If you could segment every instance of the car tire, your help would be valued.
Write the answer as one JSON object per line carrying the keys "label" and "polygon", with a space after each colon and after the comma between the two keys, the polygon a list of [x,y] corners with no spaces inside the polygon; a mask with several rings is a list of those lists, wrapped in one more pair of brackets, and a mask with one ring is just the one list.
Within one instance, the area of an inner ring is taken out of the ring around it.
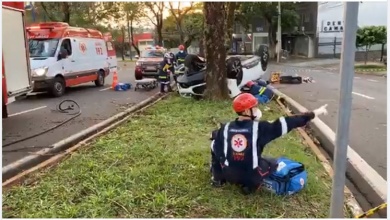
{"label": "car tire", "polygon": [[105,82],[105,76],[104,71],[99,71],[98,76],[98,78],[94,81],[96,86],[99,87],[104,86]]}
{"label": "car tire", "polygon": [[66,85],[65,80],[61,77],[57,77],[59,76],[55,77],[52,83],[50,90],[51,95],[55,97],[59,97],[63,95],[65,92]]}
{"label": "car tire", "polygon": [[269,53],[268,49],[269,49],[267,45],[260,45],[258,52],[257,56],[258,55],[260,57],[261,65],[262,70],[265,71],[267,70],[267,66],[269,61]]}

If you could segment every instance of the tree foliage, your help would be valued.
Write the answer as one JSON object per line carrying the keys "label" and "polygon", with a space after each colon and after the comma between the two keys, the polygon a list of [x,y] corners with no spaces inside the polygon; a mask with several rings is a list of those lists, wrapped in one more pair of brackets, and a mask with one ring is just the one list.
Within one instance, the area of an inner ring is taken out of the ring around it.
{"label": "tree foliage", "polygon": [[[270,56],[274,56],[276,54],[275,47],[277,40],[277,35],[278,7],[278,2],[242,2],[240,6],[237,18],[237,20],[248,30],[250,22],[256,19],[264,19],[268,28],[268,35],[270,51]],[[298,25],[299,17],[296,11],[294,2],[281,2],[281,26],[282,30],[290,30]]]}
{"label": "tree foliage", "polygon": [[[178,12],[179,10],[170,10],[170,15],[164,20],[163,29],[163,34],[164,40],[168,41],[171,47],[175,47],[180,44],[183,44],[187,49],[194,40],[200,40],[203,30],[203,14],[198,10],[199,4],[191,4],[191,6],[180,10],[182,11]],[[168,7],[174,7],[170,2],[171,5]]]}
{"label": "tree foliage", "polygon": [[145,16],[144,9],[145,5],[139,2],[122,2],[123,6],[123,10],[126,16],[128,35],[132,46],[133,46],[136,51],[138,55],[140,55],[140,51],[134,40],[134,25],[135,23],[140,21],[141,18]]}
{"label": "tree foliage", "polygon": [[156,28],[157,36],[157,43],[158,45],[162,45],[163,38],[162,34],[163,22],[163,16],[165,4],[165,2],[144,2],[145,8],[151,13],[146,13],[146,16],[155,27]]}
{"label": "tree foliage", "polygon": [[180,0],[178,3],[177,1],[177,6],[176,8],[174,7],[172,2],[168,2],[169,7],[167,8],[170,12],[170,14],[174,19],[176,23],[178,32],[180,37],[180,43],[183,44],[185,43],[185,33],[183,29],[183,20],[189,12],[190,13],[193,9],[194,2],[190,2],[190,4],[188,7],[182,8],[181,5]]}
{"label": "tree foliage", "polygon": [[35,3],[36,11],[48,20],[51,21],[59,21],[68,23],[73,26],[82,26],[99,27],[103,26],[97,22],[108,16],[111,12],[100,2],[40,2]]}
{"label": "tree foliage", "polygon": [[386,26],[366,26],[364,27],[358,28],[356,38],[356,47],[363,47],[365,51],[365,64],[367,63],[368,57],[368,53],[372,46],[377,44],[381,44],[382,46],[387,43],[387,30]]}

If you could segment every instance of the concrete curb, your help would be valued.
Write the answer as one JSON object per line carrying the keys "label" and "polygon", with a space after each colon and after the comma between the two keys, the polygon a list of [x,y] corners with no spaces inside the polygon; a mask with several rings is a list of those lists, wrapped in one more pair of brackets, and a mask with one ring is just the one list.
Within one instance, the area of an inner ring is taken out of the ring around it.
{"label": "concrete curb", "polygon": [[70,147],[85,139],[89,136],[93,135],[116,122],[117,122],[136,111],[141,109],[145,107],[154,102],[160,98],[167,96],[168,95],[161,95],[160,93],[156,93],[156,94],[133,106],[120,113],[117,114],[103,121],[88,128],[77,133],[54,144],[50,148],[46,148],[41,150],[34,153],[36,154],[25,157],[6,166],[2,170],[2,181],[4,182],[9,179],[17,175],[25,170],[30,168],[50,158],[55,155],[64,151]]}
{"label": "concrete curb", "polygon": [[[349,146],[348,147],[348,158],[347,171],[346,175],[353,183],[356,187],[365,197],[367,201],[375,206],[383,203],[387,201],[387,181],[382,178],[378,173]],[[322,121],[318,118],[315,118],[310,124],[310,126],[313,130],[316,136],[325,150],[332,156],[334,151],[335,145],[335,139],[336,135],[334,131]],[[277,89],[273,89],[274,93],[285,100],[290,108],[294,111],[292,112],[301,113],[309,111],[297,102],[281,92]]]}

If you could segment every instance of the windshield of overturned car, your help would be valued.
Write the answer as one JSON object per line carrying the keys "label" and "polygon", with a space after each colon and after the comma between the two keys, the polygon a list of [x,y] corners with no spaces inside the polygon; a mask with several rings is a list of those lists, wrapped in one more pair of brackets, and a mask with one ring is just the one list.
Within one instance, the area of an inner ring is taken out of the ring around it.
{"label": "windshield of overturned car", "polygon": [[163,57],[164,55],[164,53],[162,51],[158,50],[145,50],[147,51],[143,51],[141,54],[141,57],[144,58],[154,58]]}

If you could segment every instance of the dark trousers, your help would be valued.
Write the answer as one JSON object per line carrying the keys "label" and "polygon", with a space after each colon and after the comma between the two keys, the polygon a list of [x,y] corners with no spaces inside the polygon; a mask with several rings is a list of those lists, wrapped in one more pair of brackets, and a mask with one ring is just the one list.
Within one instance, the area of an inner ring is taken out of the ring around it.
{"label": "dark trousers", "polygon": [[160,81],[160,92],[162,93],[166,92],[165,89],[166,88],[167,88],[167,92],[171,92],[172,90],[171,86],[169,81]]}
{"label": "dark trousers", "polygon": [[278,164],[276,159],[270,158],[259,158],[259,164],[258,168],[250,171],[245,171],[231,167],[222,166],[219,161],[213,152],[211,152],[211,170],[214,180],[219,181],[225,181],[233,184],[237,184],[244,187],[248,187],[251,190],[256,190],[261,184],[264,178],[268,177],[272,173],[276,170]]}

